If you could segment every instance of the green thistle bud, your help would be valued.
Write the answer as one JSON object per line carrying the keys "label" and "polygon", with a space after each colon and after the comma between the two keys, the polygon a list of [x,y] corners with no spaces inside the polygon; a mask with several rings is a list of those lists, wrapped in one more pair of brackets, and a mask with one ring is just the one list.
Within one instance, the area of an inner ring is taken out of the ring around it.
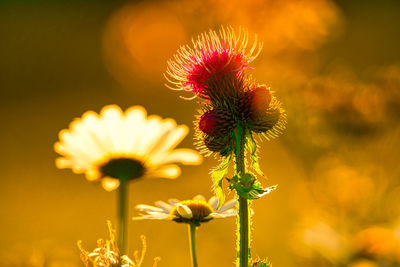
{"label": "green thistle bud", "polygon": [[204,137],[204,144],[207,149],[212,152],[217,152],[221,154],[221,156],[225,156],[231,153],[232,149],[232,143],[233,141],[231,136],[227,135],[223,137],[219,137],[219,138],[206,135]]}

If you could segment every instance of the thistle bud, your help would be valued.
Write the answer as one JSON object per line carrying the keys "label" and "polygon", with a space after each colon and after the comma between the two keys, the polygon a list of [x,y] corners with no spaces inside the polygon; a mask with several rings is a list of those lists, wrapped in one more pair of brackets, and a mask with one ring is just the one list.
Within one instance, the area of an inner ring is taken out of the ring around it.
{"label": "thistle bud", "polygon": [[267,111],[262,115],[257,118],[257,120],[252,120],[248,121],[249,128],[253,131],[257,133],[261,133],[270,131],[271,130],[279,123],[281,116],[282,115],[280,110],[278,109],[272,109],[268,111]]}
{"label": "thistle bud", "polygon": [[272,100],[272,94],[270,90],[266,86],[262,85],[256,87],[248,92],[248,96],[246,98],[247,106],[248,104],[249,113],[248,115],[251,120],[256,120],[261,116],[263,116],[268,109]]}
{"label": "thistle bud", "polygon": [[213,109],[206,112],[200,117],[198,125],[200,130],[204,133],[210,136],[217,137],[222,137],[228,134],[235,126],[235,121],[229,112],[225,110],[221,109]]}
{"label": "thistle bud", "polygon": [[209,111],[205,113],[200,117],[199,123],[198,125],[200,130],[204,133],[210,135],[214,135],[212,134],[216,131],[215,127],[216,128],[217,121],[215,117],[215,113],[210,111]]}
{"label": "thistle bud", "polygon": [[280,108],[280,104],[272,95],[271,91],[267,87],[263,85],[259,85],[252,88],[251,90],[247,91],[243,98],[241,100],[241,106],[243,119],[246,120],[248,127],[253,131],[257,133],[266,133],[273,129],[275,126],[282,127],[284,124],[285,116],[284,111]]}
{"label": "thistle bud", "polygon": [[218,138],[206,135],[204,138],[204,144],[207,148],[208,150],[213,152],[217,152],[224,156],[228,155],[232,150],[232,137],[229,135],[222,137]]}

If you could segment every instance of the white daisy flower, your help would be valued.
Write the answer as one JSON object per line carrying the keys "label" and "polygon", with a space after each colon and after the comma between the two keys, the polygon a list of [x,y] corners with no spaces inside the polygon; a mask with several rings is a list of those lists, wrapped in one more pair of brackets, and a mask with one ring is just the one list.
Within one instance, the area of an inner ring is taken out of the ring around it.
{"label": "white daisy flower", "polygon": [[194,224],[198,226],[202,223],[214,219],[231,217],[236,216],[236,210],[233,208],[237,201],[233,199],[227,202],[217,210],[218,199],[214,196],[209,199],[209,201],[206,201],[205,197],[201,195],[197,195],[191,200],[180,201],[176,199],[170,199],[168,203],[161,201],[155,202],[155,206],[141,204],[136,206],[137,209],[147,214],[132,218],[135,220],[171,220],[180,223]]}
{"label": "white daisy flower", "polygon": [[119,187],[121,178],[127,181],[149,177],[173,179],[179,177],[181,170],[175,163],[194,165],[202,163],[202,158],[199,153],[191,149],[184,148],[174,149],[188,133],[188,127],[184,125],[177,125],[175,120],[169,118],[165,119],[155,115],[147,116],[146,110],[140,106],[129,107],[124,113],[117,105],[104,106],[99,115],[93,111],[89,111],[70,123],[69,129],[62,130],[59,134],[59,142],[55,143],[54,150],[62,156],[55,161],[58,168],[71,168],[74,173],[84,173],[89,181],[100,181],[105,190],[111,191]]}
{"label": "white daisy flower", "polygon": [[156,206],[145,205],[143,204],[135,206],[138,210],[147,213],[138,217],[134,217],[133,220],[171,220],[180,223],[184,223],[188,225],[189,239],[190,250],[191,252],[192,266],[197,267],[196,236],[196,230],[202,222],[207,222],[213,219],[220,218],[224,218],[236,216],[236,210],[233,208],[237,202],[234,199],[227,202],[221,207],[217,209],[218,203],[218,199],[214,195],[208,202],[203,195],[197,195],[191,200],[180,201],[176,199],[170,199],[168,203],[161,201],[155,202]]}

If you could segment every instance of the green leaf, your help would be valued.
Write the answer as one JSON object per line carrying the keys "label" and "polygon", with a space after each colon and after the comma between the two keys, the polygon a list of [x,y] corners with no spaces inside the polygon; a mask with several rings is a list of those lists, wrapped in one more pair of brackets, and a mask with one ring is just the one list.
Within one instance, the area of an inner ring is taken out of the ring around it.
{"label": "green leaf", "polygon": [[252,267],[272,267],[271,263],[270,263],[266,260],[262,260],[258,259],[254,261],[252,261],[251,266]]}
{"label": "green leaf", "polygon": [[225,157],[221,163],[217,168],[213,170],[212,174],[213,188],[216,195],[218,199],[218,205],[217,209],[221,207],[223,204],[225,200],[225,194],[222,185],[223,178],[226,176],[229,170],[229,163],[231,158],[231,154],[230,154]]}
{"label": "green leaf", "polygon": [[240,175],[236,175],[230,180],[230,184],[229,188],[233,190],[233,189],[237,191],[237,194],[247,199],[257,199],[269,193],[277,188],[277,185],[266,188],[263,188],[259,182],[255,181],[255,177],[251,174],[247,173]]}
{"label": "green leaf", "polygon": [[246,143],[250,153],[251,161],[252,159],[251,165],[252,167],[258,174],[263,176],[264,175],[260,168],[257,155],[257,145],[252,135],[252,132],[250,131],[246,133]]}
{"label": "green leaf", "polygon": [[254,183],[256,179],[255,176],[250,173],[245,173],[243,174],[239,174],[238,176],[238,180],[243,186],[247,188],[251,188]]}

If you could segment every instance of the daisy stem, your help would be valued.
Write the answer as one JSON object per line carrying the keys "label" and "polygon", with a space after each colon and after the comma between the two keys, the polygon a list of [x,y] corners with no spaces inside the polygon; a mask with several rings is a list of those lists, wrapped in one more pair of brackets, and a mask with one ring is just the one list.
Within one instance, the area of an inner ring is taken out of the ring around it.
{"label": "daisy stem", "polygon": [[119,208],[119,215],[118,213],[119,218],[118,239],[118,246],[120,251],[120,255],[126,255],[126,247],[127,239],[126,241],[127,233],[127,222],[128,224],[127,217],[127,208],[128,202],[127,204],[128,194],[128,184],[126,179],[124,178],[120,178],[120,184],[118,188],[119,200],[119,204],[118,202]]}
{"label": "daisy stem", "polygon": [[[250,234],[251,220],[249,211],[249,207],[250,201],[242,196],[238,195],[238,203],[237,208],[238,212],[237,221],[237,262],[236,267],[248,267],[251,256],[250,253]],[[245,167],[245,129],[242,125],[238,125],[236,132],[235,157],[236,170],[236,174],[243,174],[246,172]]]}
{"label": "daisy stem", "polygon": [[197,226],[193,223],[190,223],[188,226],[189,237],[190,249],[191,253],[192,267],[198,267],[197,261],[196,244],[196,230]]}

